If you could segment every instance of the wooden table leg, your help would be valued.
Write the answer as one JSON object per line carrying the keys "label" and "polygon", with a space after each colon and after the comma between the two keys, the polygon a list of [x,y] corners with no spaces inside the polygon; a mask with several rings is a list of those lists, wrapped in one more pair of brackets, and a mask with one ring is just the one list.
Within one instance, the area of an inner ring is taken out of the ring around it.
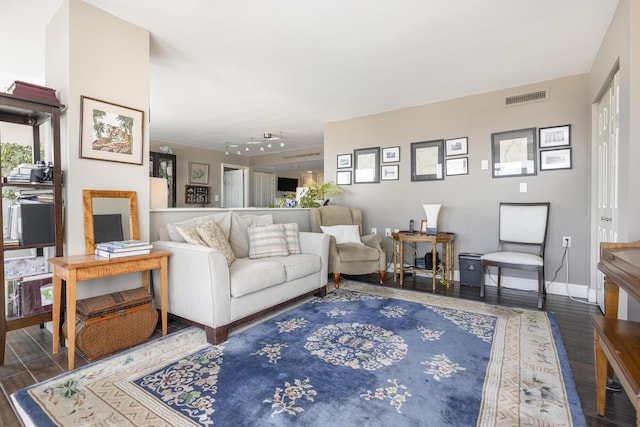
{"label": "wooden table leg", "polygon": [[595,366],[595,377],[597,415],[603,416],[605,412],[606,387],[607,375],[607,371],[611,369],[606,356],[600,345],[598,332],[594,329],[594,344]]}
{"label": "wooden table leg", "polygon": [[400,245],[400,287],[404,286],[403,285],[404,271],[404,244],[403,241]]}
{"label": "wooden table leg", "polygon": [[435,240],[432,244],[432,272],[431,270],[432,278],[432,289],[435,293],[436,285],[436,278],[438,266],[437,265],[437,243]]}
{"label": "wooden table leg", "polygon": [[167,312],[168,290],[168,257],[165,256],[161,259],[160,276],[161,309],[162,331],[163,336],[167,335]]}
{"label": "wooden table leg", "polygon": [[397,277],[397,248],[398,240],[394,238],[393,241],[393,275],[394,283],[396,283]]}
{"label": "wooden table leg", "polygon": [[[67,337],[68,343],[67,347],[68,355],[68,370],[74,370],[75,354],[75,341],[76,301],[76,276],[77,270],[69,270],[68,274],[66,290],[66,308],[67,330]],[[54,341],[54,347],[56,344]]]}
{"label": "wooden table leg", "polygon": [[53,269],[53,278],[52,280],[53,290],[52,323],[53,325],[53,353],[57,354],[59,350],[59,339],[61,312],[62,283],[62,279],[56,275],[56,267],[54,264]]}

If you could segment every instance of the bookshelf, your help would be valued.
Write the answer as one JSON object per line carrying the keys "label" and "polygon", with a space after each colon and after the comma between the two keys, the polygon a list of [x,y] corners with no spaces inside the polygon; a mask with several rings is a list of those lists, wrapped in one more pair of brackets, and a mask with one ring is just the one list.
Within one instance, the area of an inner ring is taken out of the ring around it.
{"label": "bookshelf", "polygon": [[[20,92],[18,85],[12,94],[0,93],[0,121],[30,127],[32,134],[32,144],[33,162],[44,160],[53,161],[53,181],[35,183],[8,181],[6,176],[0,176],[0,190],[10,189],[17,191],[49,190],[52,194],[53,215],[50,219],[53,226],[53,235],[44,239],[41,244],[37,238],[26,242],[11,240],[3,241],[0,264],[0,365],[4,365],[4,357],[7,332],[36,324],[42,324],[52,320],[52,311],[37,311],[31,314],[7,316],[7,293],[5,277],[5,260],[15,259],[19,249],[35,249],[38,256],[44,256],[44,248],[52,248],[53,256],[58,257],[63,255],[62,210],[62,181],[60,139],[60,117],[63,106],[58,103],[53,90],[36,86],[31,90]],[[4,229],[7,224],[3,214],[4,209],[0,209],[0,223]],[[45,148],[45,159],[40,159],[41,148]],[[41,136],[47,142],[46,147],[41,147]],[[47,264],[44,259],[45,269]],[[3,203],[9,202],[3,199]]]}

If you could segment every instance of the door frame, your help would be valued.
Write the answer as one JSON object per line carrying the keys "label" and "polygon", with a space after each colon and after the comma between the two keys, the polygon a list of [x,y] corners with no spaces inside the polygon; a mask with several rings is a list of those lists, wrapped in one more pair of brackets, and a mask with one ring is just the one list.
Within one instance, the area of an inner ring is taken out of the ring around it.
{"label": "door frame", "polygon": [[221,191],[221,205],[225,202],[224,185],[224,176],[225,168],[228,169],[243,170],[243,209],[249,206],[249,166],[238,165],[226,163],[221,163],[220,175]]}

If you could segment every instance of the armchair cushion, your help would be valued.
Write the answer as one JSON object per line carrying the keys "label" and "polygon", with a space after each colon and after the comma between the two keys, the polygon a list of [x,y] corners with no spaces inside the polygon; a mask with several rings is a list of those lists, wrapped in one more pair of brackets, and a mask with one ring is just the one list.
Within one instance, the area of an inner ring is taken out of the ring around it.
{"label": "armchair cushion", "polygon": [[343,244],[337,245],[337,249],[341,262],[375,261],[376,261],[380,258],[380,254],[378,250],[371,247],[360,244],[347,243]]}
{"label": "armchair cushion", "polygon": [[359,228],[358,225],[336,225],[332,226],[319,226],[324,234],[328,234],[334,237],[337,245],[349,243],[362,245],[362,242],[360,238]]}

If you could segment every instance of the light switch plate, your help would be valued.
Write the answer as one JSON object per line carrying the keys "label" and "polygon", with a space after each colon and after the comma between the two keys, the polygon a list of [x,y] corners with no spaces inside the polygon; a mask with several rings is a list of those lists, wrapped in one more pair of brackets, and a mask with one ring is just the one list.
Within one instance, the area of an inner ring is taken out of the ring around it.
{"label": "light switch plate", "polygon": [[526,193],[527,191],[527,183],[520,183],[520,192],[522,193]]}
{"label": "light switch plate", "polygon": [[482,160],[481,163],[481,170],[488,170],[489,166],[489,164],[488,160]]}

